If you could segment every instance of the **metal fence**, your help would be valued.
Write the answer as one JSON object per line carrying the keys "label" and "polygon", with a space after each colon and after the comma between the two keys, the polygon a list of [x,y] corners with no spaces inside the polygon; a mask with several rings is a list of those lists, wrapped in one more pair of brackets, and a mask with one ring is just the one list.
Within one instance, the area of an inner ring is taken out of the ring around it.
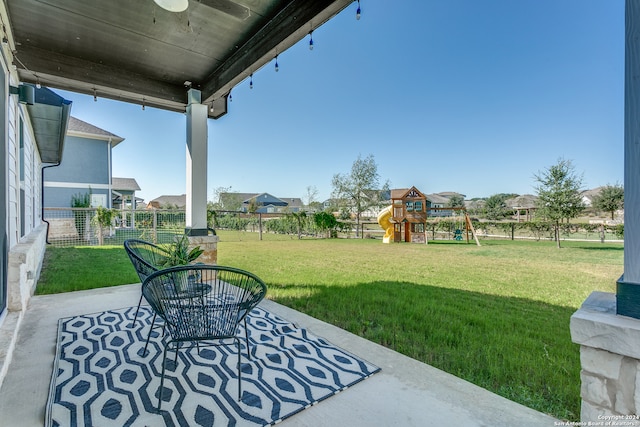
{"label": "metal fence", "polygon": [[[178,235],[183,235],[186,225],[184,209],[119,210],[111,226],[100,230],[95,220],[96,208],[44,208],[45,221],[49,223],[48,242],[57,246],[98,246],[101,232],[104,245],[121,245],[126,239],[137,238],[157,243],[169,243]],[[313,220],[313,215],[307,215],[303,218],[285,214],[254,214],[232,211],[208,211],[209,227],[219,231],[224,230],[234,231],[234,233],[225,233],[225,240],[245,240],[249,234],[260,240],[264,233],[311,237],[326,237],[328,232],[318,229]],[[475,230],[479,238],[525,239],[546,240],[553,239],[553,231],[547,226],[534,228],[535,223],[518,223],[510,222],[498,223],[474,221]],[[581,239],[579,240],[621,241],[620,231],[614,226],[602,226],[578,224],[563,225],[561,236],[562,240]],[[465,222],[459,217],[428,219],[425,229],[429,240],[464,240],[466,233]],[[357,237],[381,239],[384,232],[376,222],[369,219],[362,222],[356,234],[357,225],[352,221],[340,221],[334,237],[351,238]]]}
{"label": "metal fence", "polygon": [[96,213],[96,208],[44,208],[44,220],[49,224],[48,235],[48,243],[58,246],[90,246],[99,245],[99,236],[101,231],[104,245],[120,245],[127,239],[137,238],[158,243],[170,243],[176,235],[183,234],[185,229],[185,210],[163,210],[159,209],[139,210],[120,210],[116,216],[110,227],[100,229],[94,218]]}

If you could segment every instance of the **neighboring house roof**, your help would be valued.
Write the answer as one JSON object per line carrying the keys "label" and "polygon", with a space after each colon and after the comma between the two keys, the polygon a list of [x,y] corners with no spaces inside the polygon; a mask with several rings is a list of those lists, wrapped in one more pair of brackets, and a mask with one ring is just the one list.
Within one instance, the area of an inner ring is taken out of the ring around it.
{"label": "neighboring house roof", "polygon": [[287,202],[289,207],[303,207],[304,205],[301,198],[290,198],[284,197],[279,199]]}
{"label": "neighboring house roof", "polygon": [[456,192],[451,191],[447,191],[445,192],[441,192],[435,193],[438,195],[449,199],[453,197],[454,196],[462,196],[463,199],[466,199],[466,195]]}
{"label": "neighboring house roof", "polygon": [[176,206],[181,208],[186,206],[186,194],[181,195],[164,195],[150,201],[149,204],[150,205],[157,208],[170,205],[172,206]]}
{"label": "neighboring house roof", "polygon": [[595,197],[599,195],[604,187],[600,186],[592,189],[586,190],[581,193],[582,197],[585,202],[587,206],[592,206]]}
{"label": "neighboring house roof", "polygon": [[519,208],[535,208],[538,197],[534,195],[527,194],[521,195],[516,197],[505,200],[505,204],[507,207],[514,208],[518,207]]}
{"label": "neighboring house roof", "polygon": [[450,201],[451,200],[447,197],[443,196],[439,194],[430,194],[426,195],[427,200],[431,202],[433,204],[440,204],[444,206],[446,206]]}
{"label": "neighboring house roof", "polygon": [[275,206],[287,206],[288,204],[287,202],[280,199],[268,193],[260,193],[262,194],[257,194],[243,201],[243,205],[251,204],[254,200],[257,206],[266,206],[270,205]]}
{"label": "neighboring house roof", "polygon": [[134,178],[120,178],[112,177],[112,189],[116,191],[140,191],[140,187]]}
{"label": "neighboring house roof", "polygon": [[68,136],[82,137],[92,139],[98,139],[112,142],[112,147],[114,147],[125,139],[105,130],[93,125],[71,116],[69,122],[67,133]]}

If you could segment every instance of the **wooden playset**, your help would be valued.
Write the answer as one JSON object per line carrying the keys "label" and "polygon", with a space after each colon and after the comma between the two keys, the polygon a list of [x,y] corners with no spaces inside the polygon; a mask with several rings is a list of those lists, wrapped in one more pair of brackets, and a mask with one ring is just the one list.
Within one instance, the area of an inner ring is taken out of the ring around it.
{"label": "wooden playset", "polygon": [[[431,207],[427,197],[415,187],[407,189],[397,189],[391,190],[391,205],[381,211],[378,216],[378,223],[385,231],[383,238],[383,243],[398,242],[427,243],[427,233],[426,224],[428,214],[440,211],[460,211],[464,214],[465,229],[467,233],[467,242],[469,242],[469,230],[473,233],[476,243],[479,244],[469,217],[464,208],[437,208]],[[455,233],[456,240],[462,240],[462,226]]]}

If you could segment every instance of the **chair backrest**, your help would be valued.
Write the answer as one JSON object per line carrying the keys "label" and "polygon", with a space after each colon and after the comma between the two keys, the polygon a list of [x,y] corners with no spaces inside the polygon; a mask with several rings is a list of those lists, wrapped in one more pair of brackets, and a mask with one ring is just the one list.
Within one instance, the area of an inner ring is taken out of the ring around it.
{"label": "chair backrest", "polygon": [[226,266],[197,264],[167,268],[156,272],[147,277],[142,286],[142,293],[156,313],[163,318],[173,340],[182,341],[215,339],[235,337],[239,324],[247,315],[266,295],[266,285],[260,278],[246,271]]}
{"label": "chair backrest", "polygon": [[124,241],[124,247],[140,279],[141,283],[151,274],[163,268],[163,265],[166,259],[166,252],[160,247],[152,243],[136,239],[129,239]]}

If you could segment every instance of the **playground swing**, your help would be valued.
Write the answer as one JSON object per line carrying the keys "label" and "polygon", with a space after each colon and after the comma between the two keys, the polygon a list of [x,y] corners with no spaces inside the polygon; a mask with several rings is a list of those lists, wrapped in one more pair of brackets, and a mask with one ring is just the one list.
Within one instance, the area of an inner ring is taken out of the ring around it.
{"label": "playground swing", "polygon": [[460,221],[457,225],[459,226],[455,229],[454,234],[454,240],[459,241],[463,240],[462,223],[461,219]]}

